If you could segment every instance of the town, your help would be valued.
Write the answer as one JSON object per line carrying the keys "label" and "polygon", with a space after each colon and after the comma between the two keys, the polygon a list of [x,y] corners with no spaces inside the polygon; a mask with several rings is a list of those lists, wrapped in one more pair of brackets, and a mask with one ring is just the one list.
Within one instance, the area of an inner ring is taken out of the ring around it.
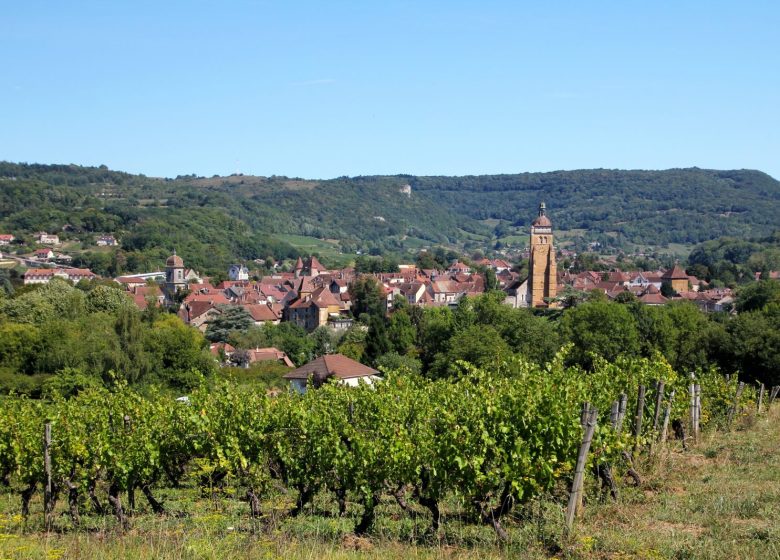
{"label": "town", "polygon": [[[705,289],[706,282],[686,273],[679,263],[668,269],[627,271],[618,270],[573,272],[556,266],[562,255],[576,258],[576,253],[556,249],[551,221],[542,202],[537,219],[533,222],[528,246],[524,254],[528,255],[528,273],[524,275],[503,258],[484,258],[466,263],[459,259],[442,268],[419,268],[414,264],[399,264],[397,272],[368,273],[356,271],[354,267],[327,270],[316,256],[300,258],[285,273],[282,261],[273,263],[274,272],[263,275],[249,269],[247,264],[233,264],[227,272],[227,279],[216,283],[191,268],[173,251],[163,270],[122,275],[114,278],[141,310],[148,305],[179,306],[178,314],[185,322],[204,331],[209,320],[221,313],[222,306],[238,306],[247,310],[258,325],[290,321],[310,332],[323,325],[340,331],[352,325],[350,285],[359,274],[371,274],[381,283],[388,313],[395,299],[401,297],[411,305],[425,307],[456,306],[462,298],[497,288],[506,294],[505,303],[513,307],[555,308],[568,305],[573,294],[598,291],[611,300],[634,296],[641,303],[654,306],[680,300],[691,301],[704,311],[730,311],[734,301],[732,289],[727,287]],[[24,285],[48,283],[53,277],[75,282],[99,278],[91,270],[69,266],[72,256],[55,251],[61,242],[56,234],[38,232],[32,241],[40,247],[30,254],[18,255],[6,253],[6,259],[11,258],[28,267],[23,276]],[[120,244],[112,234],[97,236],[96,245],[115,247]],[[0,245],[9,250],[16,239],[13,234],[0,234]],[[771,271],[768,278],[780,279],[780,271]],[[485,281],[488,269],[493,280],[492,286]]]}

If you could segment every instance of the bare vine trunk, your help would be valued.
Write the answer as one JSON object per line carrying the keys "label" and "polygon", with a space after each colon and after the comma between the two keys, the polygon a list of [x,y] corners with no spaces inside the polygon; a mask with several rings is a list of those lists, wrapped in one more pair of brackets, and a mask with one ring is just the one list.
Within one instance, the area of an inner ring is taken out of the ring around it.
{"label": "bare vine trunk", "polygon": [[613,500],[617,500],[618,496],[618,490],[617,485],[612,474],[612,470],[610,464],[606,464],[595,467],[596,473],[601,482],[602,490],[609,490],[610,495]]}
{"label": "bare vine trunk", "polygon": [[511,486],[508,484],[505,485],[500,498],[499,504],[494,508],[486,510],[481,502],[477,500],[473,503],[477,509],[482,523],[492,526],[498,538],[502,541],[508,540],[508,534],[501,524],[501,517],[509,513],[514,505],[514,498],[511,493]]}
{"label": "bare vine trunk", "polygon": [[36,490],[37,482],[32,482],[21,492],[21,512],[22,516],[26,519],[29,515],[29,505],[32,498]]}
{"label": "bare vine trunk", "polygon": [[108,499],[114,510],[114,512],[121,529],[124,530],[128,529],[129,523],[127,517],[125,514],[121,501],[121,492],[118,484],[112,483],[109,489]]}
{"label": "bare vine trunk", "polygon": [[105,508],[98,498],[96,494],[96,490],[97,480],[93,479],[89,481],[87,490],[94,512],[99,515],[105,515]]}
{"label": "bare vine trunk", "polygon": [[426,532],[429,535],[434,536],[438,533],[441,526],[441,514],[439,509],[438,502],[436,499],[420,495],[418,495],[417,500],[422,506],[429,510],[432,515],[432,519],[430,527]]}
{"label": "bare vine trunk", "polygon": [[354,531],[356,535],[362,535],[366,534],[373,524],[375,519],[376,512],[374,511],[379,500],[379,496],[375,493],[364,500],[364,511]]}
{"label": "bare vine trunk", "polygon": [[347,505],[346,498],[346,491],[344,487],[340,486],[335,489],[334,492],[336,496],[338,507],[338,513],[339,517],[344,517],[346,514]]}
{"label": "bare vine trunk", "polygon": [[683,422],[677,419],[672,422],[673,429],[676,437],[681,440],[684,451],[688,449],[686,433],[685,427]]}
{"label": "bare vine trunk", "polygon": [[246,495],[250,508],[251,515],[253,519],[259,518],[261,514],[260,509],[260,501],[253,487],[249,487],[246,491]]}
{"label": "bare vine trunk", "polygon": [[306,505],[312,500],[314,493],[314,489],[307,487],[299,487],[298,490],[299,491],[298,496],[295,507],[291,510],[289,514],[291,517],[295,517],[299,515],[303,510]]}
{"label": "bare vine trunk", "polygon": [[165,514],[166,512],[162,502],[158,501],[154,496],[151,490],[150,484],[149,483],[141,485],[141,490],[150,506],[155,514]]}
{"label": "bare vine trunk", "polygon": [[64,481],[68,489],[68,497],[69,513],[74,527],[79,527],[80,523],[80,517],[78,503],[78,499],[79,495],[77,486],[69,478]]}

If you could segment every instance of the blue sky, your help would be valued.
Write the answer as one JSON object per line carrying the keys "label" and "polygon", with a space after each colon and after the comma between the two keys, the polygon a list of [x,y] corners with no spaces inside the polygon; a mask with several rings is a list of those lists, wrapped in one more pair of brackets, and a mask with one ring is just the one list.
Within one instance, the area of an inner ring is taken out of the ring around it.
{"label": "blue sky", "polygon": [[498,2],[417,2],[191,1],[42,2],[0,0],[0,160],[96,165],[159,176],[244,173],[324,178],[343,175],[407,173],[459,175],[605,167],[659,169],[673,167],[754,168],[780,178],[780,2],[736,1]]}

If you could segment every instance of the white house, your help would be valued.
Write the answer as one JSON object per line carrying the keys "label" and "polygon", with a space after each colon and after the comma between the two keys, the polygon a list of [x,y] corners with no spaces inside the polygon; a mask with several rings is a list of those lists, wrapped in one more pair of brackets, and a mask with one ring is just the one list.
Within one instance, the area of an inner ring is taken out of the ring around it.
{"label": "white house", "polygon": [[45,232],[39,232],[35,234],[35,239],[36,243],[41,244],[55,245],[59,245],[60,243],[59,237],[57,235],[49,234]]}
{"label": "white house", "polygon": [[229,267],[228,274],[229,280],[234,281],[245,281],[249,279],[249,271],[247,267],[243,265],[239,264],[234,264]]}

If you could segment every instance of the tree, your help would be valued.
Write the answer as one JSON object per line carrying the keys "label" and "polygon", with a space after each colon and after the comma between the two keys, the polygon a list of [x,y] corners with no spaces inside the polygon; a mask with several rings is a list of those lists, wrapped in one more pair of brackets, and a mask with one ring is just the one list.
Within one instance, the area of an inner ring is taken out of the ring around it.
{"label": "tree", "polygon": [[452,311],[447,307],[435,307],[433,308],[423,308],[423,314],[418,327],[418,335],[420,351],[420,357],[424,366],[424,371],[429,369],[432,365],[436,357],[437,352],[446,347],[448,341],[454,331],[454,319]]}
{"label": "tree", "polygon": [[387,329],[387,335],[394,350],[400,355],[406,355],[415,350],[415,344],[417,337],[417,330],[413,324],[409,315],[405,309],[401,309],[394,312],[389,319],[389,325]]}
{"label": "tree", "polygon": [[759,311],[750,311],[738,314],[728,325],[727,330],[729,335],[726,339],[727,345],[724,351],[724,357],[729,367],[745,374],[748,378],[761,381],[770,386],[780,383],[780,325],[780,313],[772,314]]}
{"label": "tree", "polygon": [[629,291],[625,291],[620,293],[615,297],[614,302],[621,304],[631,304],[635,303],[639,300],[634,293]]}
{"label": "tree", "polygon": [[742,287],[738,290],[735,304],[738,312],[744,312],[758,310],[771,303],[780,303],[780,281],[772,280],[761,280]]}
{"label": "tree", "polygon": [[218,306],[220,313],[208,322],[205,335],[207,339],[213,342],[227,342],[231,334],[236,331],[241,332],[245,331],[254,325],[254,321],[248,311],[241,306],[229,305]]}
{"label": "tree", "polygon": [[23,373],[28,374],[33,373],[34,358],[38,351],[38,347],[41,342],[39,329],[36,325],[6,322],[8,323],[0,323],[0,365],[16,373]]}
{"label": "tree", "polygon": [[101,285],[96,286],[87,293],[85,304],[86,309],[88,313],[101,312],[116,313],[120,308],[130,306],[132,302],[126,293],[120,289]]}
{"label": "tree", "polygon": [[574,344],[570,358],[587,369],[593,366],[593,355],[598,355],[612,362],[620,355],[635,355],[639,353],[640,345],[635,319],[625,306],[605,301],[597,301],[582,304],[574,308],[566,310],[560,322],[560,330],[565,340]]}
{"label": "tree", "polygon": [[144,340],[145,335],[144,326],[141,320],[140,314],[135,307],[125,306],[119,309],[114,327],[121,350],[121,364],[119,370],[127,381],[132,383],[142,380],[151,370],[151,362],[150,357],[145,347]]}
{"label": "tree", "polygon": [[316,358],[325,354],[330,354],[333,350],[333,342],[332,329],[325,326],[319,326],[309,335],[313,342],[313,357]]}
{"label": "tree", "polygon": [[337,351],[341,354],[357,361],[361,361],[365,350],[365,343],[367,332],[366,327],[360,324],[356,324],[349,328],[340,341]]}
{"label": "tree", "polygon": [[349,285],[349,291],[352,301],[352,312],[355,317],[359,317],[364,314],[385,316],[386,306],[384,292],[380,284],[373,276],[365,275],[360,275]]}
{"label": "tree", "polygon": [[145,345],[152,358],[152,370],[158,380],[169,386],[184,390],[190,389],[198,385],[202,380],[213,374],[215,367],[214,361],[207,348],[207,341],[199,331],[184,324],[179,318],[174,315],[167,314],[161,316],[147,333]]}
{"label": "tree", "polygon": [[378,358],[391,351],[392,347],[388,336],[385,317],[375,314],[370,316],[367,334],[365,344],[365,352],[363,356],[364,363],[372,366],[376,364]]}
{"label": "tree", "polygon": [[490,291],[497,290],[499,286],[497,278],[494,270],[488,267],[485,271],[485,291],[489,292]]}
{"label": "tree", "polygon": [[500,335],[492,326],[472,325],[454,335],[449,342],[447,351],[438,354],[433,369],[434,373],[438,376],[452,375],[457,373],[458,369],[455,363],[460,360],[468,362],[478,367],[488,369],[497,367],[502,359],[507,359],[512,353],[509,347]]}
{"label": "tree", "polygon": [[415,374],[420,374],[422,367],[421,361],[408,355],[400,355],[395,352],[389,352],[379,357],[375,364],[377,368],[384,372],[409,372]]}
{"label": "tree", "polygon": [[667,303],[664,309],[673,328],[670,346],[665,353],[667,359],[672,367],[679,372],[687,372],[700,368],[705,369],[709,361],[708,349],[711,332],[711,324],[706,315],[700,311],[696,305],[689,301]]}

